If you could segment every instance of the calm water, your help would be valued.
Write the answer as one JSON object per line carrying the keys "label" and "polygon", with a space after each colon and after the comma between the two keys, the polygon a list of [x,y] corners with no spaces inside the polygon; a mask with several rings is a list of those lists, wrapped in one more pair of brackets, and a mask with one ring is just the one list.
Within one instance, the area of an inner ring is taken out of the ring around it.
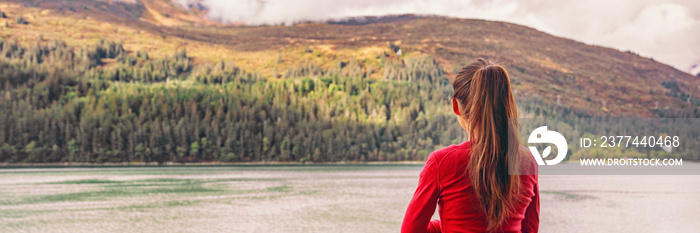
{"label": "calm water", "polygon": [[[404,212],[417,183],[421,165],[336,165],[332,166],[266,166],[101,168],[11,169],[0,169],[0,232],[398,232]],[[540,176],[541,202],[541,232],[696,232],[700,225],[700,176],[551,176]],[[683,166],[700,166],[688,163]]]}

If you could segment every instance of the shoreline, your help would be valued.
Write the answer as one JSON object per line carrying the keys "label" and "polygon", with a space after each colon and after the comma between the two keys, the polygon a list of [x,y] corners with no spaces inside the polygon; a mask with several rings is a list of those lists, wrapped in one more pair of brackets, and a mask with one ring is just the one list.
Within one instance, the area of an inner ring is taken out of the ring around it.
{"label": "shoreline", "polygon": [[[66,162],[62,163],[0,163],[0,169],[31,168],[89,168],[112,167],[215,167],[238,166],[242,167],[273,166],[394,166],[417,165],[423,165],[426,161],[376,161],[372,162],[187,162],[183,163],[179,162],[168,162],[161,164],[154,162],[147,163],[143,162],[102,163],[70,163]],[[578,163],[577,161],[563,161],[564,164],[571,164]],[[686,161],[685,162],[694,164],[698,161]]]}

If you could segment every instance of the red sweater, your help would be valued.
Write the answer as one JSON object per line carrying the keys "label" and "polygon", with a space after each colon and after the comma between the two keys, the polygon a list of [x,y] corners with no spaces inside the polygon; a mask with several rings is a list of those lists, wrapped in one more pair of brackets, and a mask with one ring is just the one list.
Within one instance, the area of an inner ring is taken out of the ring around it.
{"label": "red sweater", "polygon": [[[469,158],[470,147],[468,141],[460,145],[452,145],[431,153],[420,175],[418,186],[406,212],[401,229],[401,233],[416,232],[486,232],[486,219],[475,196],[474,190],[469,181],[464,174]],[[521,175],[524,189],[522,193],[523,197],[531,201],[518,204],[513,215],[507,217],[505,222],[495,232],[537,232],[539,223],[539,193],[537,179],[537,175]],[[430,220],[435,211],[436,205],[439,205],[440,220]]]}

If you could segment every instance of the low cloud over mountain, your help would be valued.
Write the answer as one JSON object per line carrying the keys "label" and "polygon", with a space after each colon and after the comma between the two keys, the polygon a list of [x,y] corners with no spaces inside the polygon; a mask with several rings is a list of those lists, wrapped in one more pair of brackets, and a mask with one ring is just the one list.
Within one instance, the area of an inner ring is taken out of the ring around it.
{"label": "low cloud over mountain", "polygon": [[419,14],[432,14],[463,18],[476,18],[505,21],[529,26],[556,35],[589,43],[617,48],[621,50],[629,50],[671,65],[681,70],[690,71],[692,65],[700,59],[700,46],[696,46],[700,38],[700,1],[692,0],[623,0],[619,1],[599,0],[586,1],[568,0],[535,0],[531,1],[499,0],[492,1],[480,0],[415,0],[411,1],[389,0],[297,0],[293,1],[279,0],[174,0],[184,4],[196,2],[209,8],[209,18],[228,23],[241,23],[251,25],[276,24],[291,24],[302,21],[318,21],[357,16],[412,13]]}

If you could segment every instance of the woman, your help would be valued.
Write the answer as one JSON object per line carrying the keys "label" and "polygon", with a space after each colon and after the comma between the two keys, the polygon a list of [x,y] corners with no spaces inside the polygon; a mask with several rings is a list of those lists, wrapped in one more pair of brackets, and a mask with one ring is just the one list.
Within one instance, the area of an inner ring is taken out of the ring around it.
{"label": "woman", "polygon": [[[479,59],[460,70],[453,83],[454,93],[452,100],[453,111],[458,117],[460,125],[469,133],[470,140],[460,145],[453,145],[431,153],[420,175],[418,186],[409,205],[403,221],[401,232],[537,232],[539,223],[539,194],[537,181],[536,164],[529,153],[519,143],[517,132],[517,113],[508,75],[504,68],[483,59]],[[441,220],[429,221],[435,211],[436,205],[440,205],[439,212]]]}

